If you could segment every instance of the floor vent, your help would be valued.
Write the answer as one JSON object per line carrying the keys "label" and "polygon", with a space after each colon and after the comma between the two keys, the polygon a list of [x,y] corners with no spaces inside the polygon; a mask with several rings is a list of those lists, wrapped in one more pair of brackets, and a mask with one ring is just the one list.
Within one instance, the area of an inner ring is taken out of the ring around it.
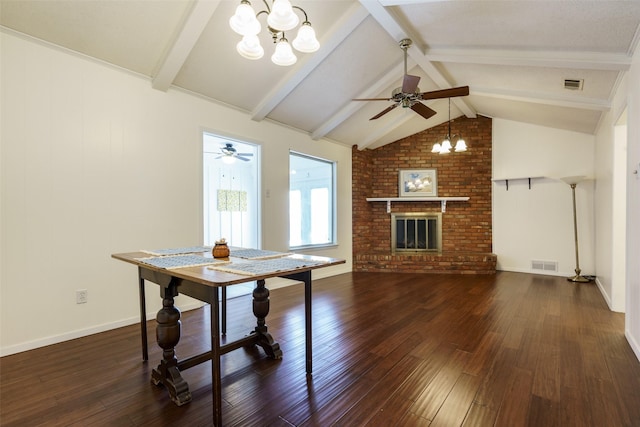
{"label": "floor vent", "polygon": [[565,79],[564,82],[564,87],[565,89],[576,90],[582,90],[583,86],[583,80],[581,79]]}
{"label": "floor vent", "polygon": [[558,262],[554,261],[550,261],[532,260],[531,263],[531,269],[533,270],[546,271],[552,271],[557,272],[558,270]]}

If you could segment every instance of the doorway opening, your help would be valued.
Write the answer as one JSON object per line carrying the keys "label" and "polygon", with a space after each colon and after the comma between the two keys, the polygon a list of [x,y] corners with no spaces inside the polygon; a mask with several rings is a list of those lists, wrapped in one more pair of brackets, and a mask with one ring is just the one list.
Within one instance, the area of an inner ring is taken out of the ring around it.
{"label": "doorway opening", "polygon": [[[259,182],[260,149],[258,145],[236,140],[203,131],[203,245],[212,246],[224,237],[230,247],[259,248],[261,246]],[[229,297],[233,297],[232,293],[245,294],[247,289],[240,289],[244,286],[252,291],[254,284],[250,282],[243,285],[229,287]]]}

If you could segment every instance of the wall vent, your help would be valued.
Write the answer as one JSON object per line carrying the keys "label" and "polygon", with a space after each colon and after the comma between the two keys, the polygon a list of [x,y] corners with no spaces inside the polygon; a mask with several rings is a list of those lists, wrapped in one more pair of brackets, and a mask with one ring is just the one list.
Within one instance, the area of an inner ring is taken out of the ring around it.
{"label": "wall vent", "polygon": [[565,89],[574,90],[582,90],[583,86],[583,79],[564,79],[564,87]]}
{"label": "wall vent", "polygon": [[533,270],[544,271],[552,271],[557,272],[558,270],[558,262],[556,261],[548,261],[536,260],[532,260],[531,263],[531,269]]}

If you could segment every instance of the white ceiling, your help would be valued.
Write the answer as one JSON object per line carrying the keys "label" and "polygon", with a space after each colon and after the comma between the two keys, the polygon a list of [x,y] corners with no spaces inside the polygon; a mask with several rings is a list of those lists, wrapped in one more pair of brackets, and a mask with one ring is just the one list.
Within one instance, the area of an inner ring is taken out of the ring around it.
{"label": "white ceiling", "polygon": [[[262,34],[265,56],[256,62],[240,57],[234,49],[240,37],[229,28],[228,20],[241,0],[0,0],[0,24],[6,29],[28,35],[150,77],[154,89],[181,88],[246,112],[254,120],[272,120],[309,133],[315,139],[326,138],[348,146],[375,148],[447,121],[448,113],[447,99],[423,102],[438,113],[428,121],[409,109],[397,108],[375,121],[368,120],[392,103],[385,101],[355,102],[352,98],[390,97],[393,89],[401,85],[403,73],[403,53],[397,42],[408,37],[414,41],[408,52],[408,73],[421,77],[421,92],[469,85],[470,96],[452,99],[451,117],[484,115],[594,135],[624,72],[628,69],[640,34],[640,1],[584,0],[514,0],[510,1],[460,0],[292,0],[293,4],[305,9],[322,45],[314,54],[298,54],[299,61],[292,67],[278,67],[269,60],[273,47],[269,34]],[[584,79],[583,91],[564,89],[564,79]],[[263,0],[251,0],[255,10],[265,9]]]}

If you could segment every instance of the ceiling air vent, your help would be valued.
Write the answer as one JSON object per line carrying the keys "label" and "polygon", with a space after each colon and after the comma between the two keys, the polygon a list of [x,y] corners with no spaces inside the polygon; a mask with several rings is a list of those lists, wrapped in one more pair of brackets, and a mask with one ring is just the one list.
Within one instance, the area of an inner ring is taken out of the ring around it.
{"label": "ceiling air vent", "polygon": [[583,86],[583,79],[564,79],[564,87],[565,89],[574,90],[582,90]]}

